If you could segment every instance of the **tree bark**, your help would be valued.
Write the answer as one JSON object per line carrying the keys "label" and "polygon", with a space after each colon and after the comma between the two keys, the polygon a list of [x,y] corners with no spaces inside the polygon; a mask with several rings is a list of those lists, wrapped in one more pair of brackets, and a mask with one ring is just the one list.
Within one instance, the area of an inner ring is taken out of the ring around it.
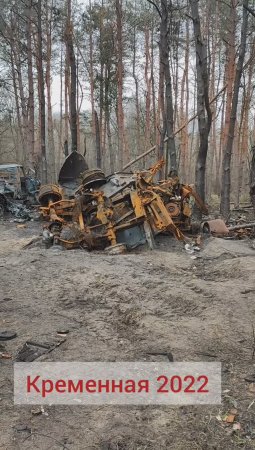
{"label": "tree bark", "polygon": [[102,162],[101,150],[100,131],[99,121],[97,112],[95,109],[94,113],[95,117],[94,116],[95,124],[95,130],[96,136],[95,134],[96,140],[96,159],[97,167],[100,168],[101,168]]}
{"label": "tree bark", "polygon": [[[196,164],[195,178],[196,190],[204,202],[205,200],[205,180],[206,164],[208,149],[208,142],[212,119],[209,97],[209,79],[207,63],[207,48],[202,37],[199,13],[198,8],[198,0],[189,0],[190,4],[193,23],[195,43],[196,55],[197,88],[197,100],[198,122],[200,141]],[[202,215],[196,210],[198,218]]]}
{"label": "tree bark", "polygon": [[11,49],[13,61],[13,66],[15,71],[17,92],[18,94],[18,101],[20,106],[21,120],[22,129],[23,137],[23,155],[25,158],[25,160],[29,159],[29,153],[28,144],[29,140],[28,117],[28,112],[24,86],[24,79],[22,71],[21,54],[22,54],[21,47],[20,27],[19,23],[20,21],[19,17],[15,16],[13,11],[11,11]]}
{"label": "tree bark", "polygon": [[156,98],[155,79],[154,72],[155,66],[154,68],[155,63],[154,56],[154,23],[152,24],[151,35],[151,82],[152,98],[152,102],[153,122],[153,127],[154,137],[156,137],[157,128],[156,115]]}
{"label": "tree bark", "polygon": [[69,152],[69,103],[70,83],[69,62],[68,54],[66,52],[65,58],[65,62],[64,85],[65,109],[65,122],[64,120],[65,128],[65,134],[64,132],[65,138],[65,151],[64,149],[65,156],[68,156]]}
{"label": "tree bark", "polygon": [[150,135],[151,129],[150,131],[151,117],[151,73],[150,66],[151,62],[150,57],[150,44],[149,46],[150,38],[150,31],[147,26],[144,33],[145,37],[145,74],[146,92],[145,121],[145,147],[148,147],[150,140]]}
{"label": "tree bark", "polygon": [[141,128],[140,112],[139,91],[139,86],[138,77],[136,71],[136,35],[137,37],[136,30],[136,25],[134,26],[133,45],[133,77],[135,85],[135,99],[136,119],[136,144],[137,152],[138,156],[140,154],[141,144],[141,131],[140,126]]}
{"label": "tree bark", "polygon": [[[77,147],[76,151],[79,152],[80,152],[81,146],[81,141],[80,136],[81,138],[80,129],[80,114],[82,102],[82,97],[80,102],[80,92],[79,73],[79,57],[78,53],[79,51],[77,47],[76,60],[76,108],[77,128]],[[83,94],[81,91],[81,98]]]}
{"label": "tree bark", "polygon": [[157,126],[156,143],[158,158],[161,159],[164,155],[164,150],[165,128],[165,119],[164,96],[164,68],[161,61],[159,61],[159,80],[158,95],[157,116],[156,120]]}
{"label": "tree bark", "polygon": [[69,99],[70,119],[71,139],[72,147],[72,151],[77,151],[78,136],[77,133],[77,108],[76,104],[77,88],[77,74],[76,61],[73,42],[73,27],[71,19],[71,0],[67,0],[67,16],[65,37],[66,43],[66,50],[68,57],[69,66],[68,70],[70,70],[70,88]]}
{"label": "tree bark", "polygon": [[167,141],[167,160],[170,159],[170,171],[177,171],[177,162],[175,141],[174,134],[174,118],[173,105],[172,86],[172,82],[170,70],[169,56],[168,27],[168,21],[169,17],[168,10],[169,7],[168,0],[161,0],[161,12],[160,35],[160,57],[161,63],[164,69],[165,87],[165,122],[167,135],[169,139]]}
{"label": "tree bark", "polygon": [[61,43],[60,63],[60,115],[59,134],[59,140],[58,145],[59,143],[58,152],[58,158],[57,163],[58,161],[57,167],[59,172],[61,159],[63,152],[63,47]]}
{"label": "tree bark", "polygon": [[254,212],[255,214],[255,145],[253,145],[251,149],[252,158],[251,158],[250,177],[250,194],[251,202],[253,206]]}
{"label": "tree bark", "polygon": [[[92,124],[92,132],[94,145],[96,146],[96,140],[95,119],[95,109],[94,88],[94,74],[93,53],[93,37],[92,26],[90,26],[89,31],[89,68],[90,88],[90,98],[91,104]],[[90,0],[89,4],[90,12],[91,10],[91,0]]]}
{"label": "tree bark", "polygon": [[124,117],[123,102],[123,75],[124,71],[123,60],[123,21],[122,0],[116,0],[115,7],[116,5],[117,29],[116,49],[117,55],[117,119],[118,129],[119,155],[120,167],[122,167],[124,162],[128,160],[128,156],[126,144],[125,133]]}
{"label": "tree bark", "polygon": [[235,74],[235,53],[236,49],[235,46],[237,18],[237,10],[236,12],[237,4],[237,0],[231,0],[230,5],[229,24],[227,28],[226,54],[225,75],[225,83],[227,83],[226,99],[225,108],[225,113],[224,115],[225,119],[225,123],[223,131],[223,148],[226,146],[230,124],[233,89]]}
{"label": "tree bark", "polygon": [[50,181],[55,181],[56,176],[55,167],[55,145],[54,141],[53,120],[52,108],[51,97],[51,69],[52,47],[52,3],[50,9],[47,0],[46,7],[46,26],[47,32],[46,36],[47,56],[45,76],[45,80],[47,92],[47,108],[48,142],[48,173]]}
{"label": "tree bark", "polygon": [[255,57],[255,39],[253,39],[250,52],[250,61],[248,69],[248,80],[247,85],[244,90],[243,106],[244,110],[243,119],[242,133],[240,133],[242,137],[241,144],[239,148],[238,179],[238,183],[237,204],[239,205],[241,195],[242,191],[244,178],[245,164],[247,160],[249,144],[249,114],[253,92],[254,91],[253,80],[254,69]]}
{"label": "tree bark", "polygon": [[248,24],[248,12],[246,8],[248,4],[248,0],[244,0],[243,5],[243,13],[241,35],[241,39],[238,60],[236,68],[232,104],[231,111],[231,115],[227,140],[223,155],[222,177],[221,200],[220,209],[221,213],[226,220],[229,216],[230,208],[231,176],[231,162],[235,130],[236,119],[240,84],[243,68],[246,49],[247,32]]}
{"label": "tree bark", "polygon": [[100,73],[99,94],[99,124],[100,140],[101,152],[103,151],[102,147],[103,137],[103,123],[104,103],[104,60],[103,56],[104,52],[104,45],[103,45],[105,29],[104,31],[104,23],[103,19],[104,13],[104,0],[101,0],[100,17],[99,41],[100,59]]}
{"label": "tree bark", "polygon": [[38,61],[38,86],[39,108],[39,116],[40,138],[40,143],[42,163],[42,183],[45,184],[47,183],[47,168],[46,145],[46,125],[45,102],[45,89],[44,80],[43,57],[43,47],[42,24],[42,0],[38,0],[37,6],[38,20],[37,26],[38,30],[38,53],[37,57]]}
{"label": "tree bark", "polygon": [[[181,83],[181,94],[180,117],[180,125],[186,123],[188,117],[189,99],[189,86],[188,82],[189,60],[189,53],[190,53],[189,49],[190,45],[189,38],[189,23],[187,19],[186,24],[186,40],[185,51],[184,68]],[[183,180],[186,182],[187,176],[187,168],[188,146],[188,126],[185,126],[181,132],[180,141],[180,172]]]}
{"label": "tree bark", "polygon": [[28,4],[27,25],[26,30],[27,38],[26,36],[27,42],[27,57],[28,79],[28,100],[27,107],[29,139],[29,149],[31,164],[34,165],[35,161],[35,132],[34,101],[34,91],[33,70],[33,66],[32,43],[32,12],[33,4],[32,0],[28,0]]}
{"label": "tree bark", "polygon": [[10,54],[11,62],[11,66],[12,80],[14,92],[15,102],[17,117],[19,135],[22,148],[25,148],[24,135],[22,121],[20,109],[19,97],[18,92],[17,82],[15,68],[13,52],[13,50],[11,46]]}

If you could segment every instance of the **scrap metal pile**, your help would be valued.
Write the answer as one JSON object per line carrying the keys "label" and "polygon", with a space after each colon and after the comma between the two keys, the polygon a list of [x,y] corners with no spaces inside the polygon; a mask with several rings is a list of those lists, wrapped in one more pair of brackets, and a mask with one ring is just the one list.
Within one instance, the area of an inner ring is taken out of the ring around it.
{"label": "scrap metal pile", "polygon": [[191,196],[206,215],[207,208],[191,186],[181,184],[177,176],[158,181],[156,180],[165,162],[161,160],[150,169],[138,172],[134,174],[117,173],[106,178],[104,174],[100,169],[86,170],[78,177],[78,188],[74,189],[73,180],[70,180],[72,190],[67,182],[69,177],[59,177],[59,185],[43,185],[39,193],[40,208],[43,218],[50,223],[44,227],[45,234],[52,242],[60,244],[68,248],[104,249],[108,247],[114,251],[115,248],[126,248],[131,249],[147,242],[150,248],[154,248],[154,237],[158,234],[164,232],[173,234],[178,240],[186,240],[183,231],[191,230]]}
{"label": "scrap metal pile", "polygon": [[31,220],[33,215],[30,207],[36,202],[36,197],[40,184],[39,180],[26,174],[24,168],[19,164],[8,163],[8,164],[0,164],[0,218],[4,218],[6,215],[10,214],[15,217],[14,221],[22,221]]}

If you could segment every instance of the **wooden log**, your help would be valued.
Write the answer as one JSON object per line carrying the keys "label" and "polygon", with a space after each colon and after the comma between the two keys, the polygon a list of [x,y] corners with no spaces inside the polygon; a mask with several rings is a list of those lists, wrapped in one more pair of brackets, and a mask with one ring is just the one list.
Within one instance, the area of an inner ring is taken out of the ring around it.
{"label": "wooden log", "polygon": [[255,227],[255,222],[250,222],[252,223],[245,223],[233,226],[228,227],[229,232],[230,231],[234,231],[244,228],[250,228]]}

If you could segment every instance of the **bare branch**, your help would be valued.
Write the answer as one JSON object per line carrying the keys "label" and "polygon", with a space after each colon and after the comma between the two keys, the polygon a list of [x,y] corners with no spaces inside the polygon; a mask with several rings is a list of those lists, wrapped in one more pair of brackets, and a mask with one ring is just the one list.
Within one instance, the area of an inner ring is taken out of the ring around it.
{"label": "bare branch", "polygon": [[162,15],[160,10],[156,3],[153,2],[155,1],[150,0],[146,0],[155,7],[161,19],[162,17]]}
{"label": "bare branch", "polygon": [[[122,168],[122,170],[125,170],[132,165],[141,159],[156,150],[156,145],[155,145],[149,149],[131,161]],[[198,116],[198,113],[196,113],[191,117],[179,128],[174,132],[174,136],[175,136],[181,131],[192,121]],[[227,84],[225,84],[223,88],[210,100],[210,104],[211,104],[216,101],[219,96],[226,90],[227,86]],[[164,140],[164,142],[167,142],[169,138],[168,135]]]}
{"label": "bare branch", "polygon": [[255,11],[250,8],[249,6],[243,5],[244,8],[254,17],[255,17]]}

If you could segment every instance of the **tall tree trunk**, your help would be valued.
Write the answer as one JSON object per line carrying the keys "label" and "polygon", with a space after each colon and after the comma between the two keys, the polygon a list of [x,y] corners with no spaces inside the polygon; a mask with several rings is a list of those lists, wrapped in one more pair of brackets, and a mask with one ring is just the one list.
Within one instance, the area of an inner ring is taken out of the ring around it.
{"label": "tall tree trunk", "polygon": [[[96,141],[95,120],[95,109],[94,88],[94,74],[93,53],[94,52],[93,45],[93,35],[92,28],[90,25],[89,34],[89,69],[90,89],[90,100],[91,104],[92,124],[92,129],[93,141],[95,147],[96,145]],[[89,7],[91,12],[91,0],[89,2]]]}
{"label": "tall tree trunk", "polygon": [[165,120],[166,130],[168,138],[167,145],[167,156],[166,167],[168,167],[168,159],[170,159],[170,171],[177,171],[177,161],[175,141],[174,134],[174,118],[173,105],[172,86],[172,82],[170,70],[169,55],[168,28],[169,8],[168,0],[161,0],[161,12],[160,35],[160,55],[161,63],[164,69],[165,87]]}
{"label": "tall tree trunk", "polygon": [[136,119],[136,142],[137,154],[139,155],[141,151],[141,127],[140,112],[139,91],[139,86],[138,77],[136,71],[136,55],[137,51],[136,46],[136,35],[137,37],[136,29],[136,25],[134,25],[133,36],[133,75],[135,86],[135,99]]}
{"label": "tall tree trunk", "polygon": [[243,120],[243,126],[242,133],[240,133],[242,137],[241,141],[239,158],[238,169],[239,167],[238,182],[238,187],[237,204],[239,205],[241,193],[242,193],[245,165],[248,157],[249,137],[249,114],[253,92],[254,91],[253,80],[254,69],[255,57],[255,38],[253,41],[250,52],[250,60],[248,70],[248,81],[244,91],[244,98],[243,105],[244,109]]}
{"label": "tall tree trunk", "polygon": [[150,140],[150,136],[151,112],[151,78],[150,76],[151,72],[150,67],[151,62],[150,59],[150,32],[147,26],[145,29],[145,75],[146,91],[146,95],[145,116],[146,116],[145,121],[145,148],[149,147]]}
{"label": "tall tree trunk", "polygon": [[99,35],[99,39],[100,61],[100,74],[99,95],[99,122],[100,142],[101,152],[103,151],[102,147],[103,137],[103,124],[104,102],[104,60],[103,56],[104,52],[104,19],[104,0],[101,0],[100,16]]}
{"label": "tall tree trunk", "polygon": [[106,120],[107,132],[108,142],[110,161],[110,170],[111,174],[114,172],[115,164],[113,148],[112,144],[112,140],[110,124],[110,113],[109,115],[107,110],[106,112]]}
{"label": "tall tree trunk", "polygon": [[251,202],[253,206],[254,214],[255,212],[255,146],[253,143],[251,150],[252,158],[251,158],[250,177],[250,194]]}
{"label": "tall tree trunk", "polygon": [[65,104],[65,132],[64,151],[65,157],[68,156],[69,152],[69,100],[70,94],[69,96],[70,90],[70,81],[69,64],[69,60],[68,55],[66,52],[65,59],[65,72],[64,76],[65,80],[64,84],[65,84],[64,90]]}
{"label": "tall tree trunk", "polygon": [[[190,47],[190,30],[188,21],[187,20],[186,25],[187,45],[185,55],[185,63],[186,85],[186,93],[185,116],[188,121],[189,111],[189,103],[190,99],[189,86],[189,69]],[[185,130],[184,147],[184,182],[188,182],[188,170],[189,138],[189,128],[188,124],[187,124],[184,129]]]}
{"label": "tall tree trunk", "polygon": [[[173,111],[174,129],[177,125],[178,128],[179,116],[179,110],[178,106],[179,100],[179,67],[180,41],[179,43],[180,35],[180,30],[179,21],[174,21],[173,15],[172,0],[171,0],[169,7],[169,31],[168,33],[171,39],[169,41],[169,57],[171,78],[172,80]],[[176,151],[178,159],[179,160],[179,156],[177,150]],[[177,163],[177,168],[179,168],[179,161]]]}
{"label": "tall tree trunk", "polygon": [[229,24],[227,28],[226,54],[225,77],[225,83],[227,83],[226,93],[225,114],[225,123],[223,133],[223,148],[225,147],[227,142],[229,130],[231,115],[232,98],[233,94],[233,90],[235,75],[235,56],[236,50],[235,41],[236,37],[237,15],[237,10],[236,12],[237,4],[237,0],[231,0],[230,5]]}
{"label": "tall tree trunk", "polygon": [[76,61],[73,42],[73,27],[71,17],[71,0],[67,0],[67,12],[66,31],[65,35],[66,43],[66,49],[68,56],[68,61],[70,65],[70,89],[69,98],[70,120],[71,137],[72,147],[72,151],[77,151],[78,134],[77,133],[77,108],[76,104],[77,88],[77,78]]}
{"label": "tall tree trunk", "polygon": [[[245,76],[244,79],[244,83],[241,108],[241,112],[237,115],[241,118],[237,122],[235,128],[237,131],[235,138],[237,142],[237,151],[235,152],[233,151],[232,163],[233,171],[234,183],[232,183],[232,191],[236,194],[235,199],[235,206],[238,207],[240,200],[240,194],[242,182],[242,165],[243,149],[244,141],[246,140],[245,131],[246,126],[248,125],[247,120],[246,106],[247,100],[247,96],[245,82]],[[248,149],[248,131],[247,134],[247,141],[246,152]]]}
{"label": "tall tree trunk", "polygon": [[[216,83],[216,56],[217,50],[216,36],[215,30],[218,31],[218,15],[217,10],[218,6],[217,2],[215,6],[215,11],[208,10],[208,52],[211,56],[210,63],[210,98],[214,98],[216,93],[215,91]],[[209,154],[207,160],[207,172],[206,195],[210,200],[212,192],[214,176],[213,175],[214,169],[215,157],[217,149],[217,138],[216,123],[217,105],[217,101],[211,105],[212,117],[211,136],[209,150]],[[209,20],[209,17],[211,13],[212,17],[211,23]]]}
{"label": "tall tree trunk", "polygon": [[39,108],[39,116],[40,138],[40,143],[42,163],[42,182],[43,184],[47,183],[47,168],[46,145],[46,125],[45,102],[45,90],[44,81],[43,58],[43,47],[42,24],[42,0],[38,0],[37,6],[38,18],[37,28],[38,28],[38,53],[37,57],[38,61],[37,65],[38,67],[38,86]]}
{"label": "tall tree trunk", "polygon": [[16,73],[18,99],[20,106],[21,119],[23,134],[23,152],[26,160],[29,159],[28,140],[29,142],[28,115],[27,102],[26,100],[24,86],[24,79],[22,71],[21,54],[20,29],[19,24],[20,18],[14,15],[14,10],[11,13],[11,51],[12,53],[14,66],[13,66]]}
{"label": "tall tree trunk", "polygon": [[58,156],[57,168],[58,172],[60,168],[60,163],[62,158],[63,150],[63,47],[61,43],[60,65],[60,115],[59,134],[59,140],[58,145],[59,143],[58,152]]}
{"label": "tall tree trunk", "polygon": [[156,115],[157,128],[156,141],[158,158],[161,159],[164,155],[164,149],[165,127],[165,119],[164,96],[164,68],[160,57],[159,68],[159,82],[158,95],[157,116]]}
{"label": "tall tree trunk", "polygon": [[111,100],[109,96],[110,83],[111,71],[111,64],[109,63],[107,67],[106,73],[105,88],[105,122],[107,134],[110,165],[110,172],[113,173],[115,168],[115,156],[112,143],[112,138],[110,122],[111,106]]}
{"label": "tall tree trunk", "polygon": [[[185,57],[185,61],[183,73],[181,83],[181,93],[180,116],[180,126],[187,122],[188,118],[189,98],[188,69],[189,71],[189,49],[190,45],[189,38],[189,23],[187,19],[186,24],[186,34]],[[186,183],[187,173],[187,168],[188,146],[188,125],[186,125],[181,132],[180,141],[180,170],[182,178]]]}
{"label": "tall tree trunk", "polygon": [[156,114],[156,92],[155,85],[154,66],[155,62],[154,57],[154,24],[152,24],[151,35],[151,80],[152,100],[152,105],[153,119],[153,123],[154,139],[156,136],[157,129]]}
{"label": "tall tree trunk", "polygon": [[22,122],[21,114],[20,109],[20,105],[18,92],[17,81],[15,66],[14,61],[13,50],[11,46],[10,54],[11,62],[11,66],[12,80],[14,93],[16,110],[17,116],[18,129],[18,133],[20,137],[20,142],[23,150],[25,147],[24,136],[24,132]]}
{"label": "tall tree trunk", "polygon": [[236,120],[239,92],[241,77],[243,69],[245,53],[246,51],[247,30],[248,26],[248,12],[246,8],[248,5],[248,0],[244,0],[243,5],[243,13],[241,35],[241,39],[238,59],[235,76],[233,95],[232,101],[231,114],[227,142],[224,151],[223,158],[222,177],[221,200],[220,209],[221,213],[226,220],[229,216],[230,208],[230,201],[231,179],[231,159],[232,155]]}
{"label": "tall tree trunk", "polygon": [[[208,142],[212,119],[212,116],[209,101],[209,80],[207,62],[207,47],[202,38],[199,13],[198,8],[198,0],[189,0],[190,4],[193,23],[195,43],[196,55],[197,88],[197,102],[198,122],[200,141],[196,164],[195,182],[197,191],[204,202],[205,200],[205,180],[206,164],[208,149]],[[201,218],[201,212],[196,211],[198,217]]]}
{"label": "tall tree trunk", "polygon": [[101,150],[100,131],[99,121],[97,112],[95,109],[94,113],[95,117],[94,119],[95,121],[96,145],[96,163],[98,168],[101,168],[102,163]]}
{"label": "tall tree trunk", "polygon": [[123,21],[122,0],[116,0],[115,4],[116,8],[117,26],[116,55],[117,53],[117,120],[118,128],[119,156],[120,168],[122,168],[125,163],[128,162],[128,156],[125,137],[124,113],[123,106],[123,75],[124,71],[123,62]]}
{"label": "tall tree trunk", "polygon": [[54,141],[53,120],[52,110],[51,95],[51,69],[52,47],[52,9],[53,5],[51,0],[51,6],[49,7],[47,0],[46,7],[46,26],[47,32],[46,36],[47,56],[46,67],[45,78],[47,93],[47,106],[48,144],[48,166],[49,168],[48,173],[50,181],[55,181],[56,176],[55,167],[55,145]]}
{"label": "tall tree trunk", "polygon": [[111,73],[111,64],[110,62],[106,64],[105,77],[105,128],[107,136],[110,165],[110,172],[113,173],[114,171],[114,165],[115,165],[112,142],[111,129],[110,125],[111,103],[110,93]]}
{"label": "tall tree trunk", "polygon": [[80,152],[81,147],[80,130],[80,113],[82,101],[82,98],[80,104],[80,99],[79,97],[80,93],[79,74],[79,64],[78,49],[77,47],[76,62],[76,107],[77,127],[77,152]]}
{"label": "tall tree trunk", "polygon": [[27,106],[29,140],[29,149],[31,164],[34,165],[35,161],[35,128],[34,105],[34,90],[33,71],[33,67],[32,44],[32,14],[33,2],[32,0],[28,0],[27,19],[26,35],[27,45],[27,56],[28,78],[28,101]]}
{"label": "tall tree trunk", "polygon": [[221,189],[221,179],[220,175],[221,171],[222,156],[223,150],[224,130],[225,109],[225,103],[226,103],[225,99],[226,95],[226,91],[224,91],[222,101],[221,125],[220,132],[220,138],[218,154],[216,160],[216,171],[215,184],[216,182],[215,191],[216,195],[220,195]]}
{"label": "tall tree trunk", "polygon": [[104,64],[104,91],[103,106],[103,110],[104,114],[102,127],[101,150],[102,158],[102,162],[101,164],[104,171],[106,171],[105,165],[106,163],[106,156],[105,158],[106,152],[106,145],[107,133],[106,112],[107,107],[109,100],[110,102],[108,91],[108,69],[107,64]]}

